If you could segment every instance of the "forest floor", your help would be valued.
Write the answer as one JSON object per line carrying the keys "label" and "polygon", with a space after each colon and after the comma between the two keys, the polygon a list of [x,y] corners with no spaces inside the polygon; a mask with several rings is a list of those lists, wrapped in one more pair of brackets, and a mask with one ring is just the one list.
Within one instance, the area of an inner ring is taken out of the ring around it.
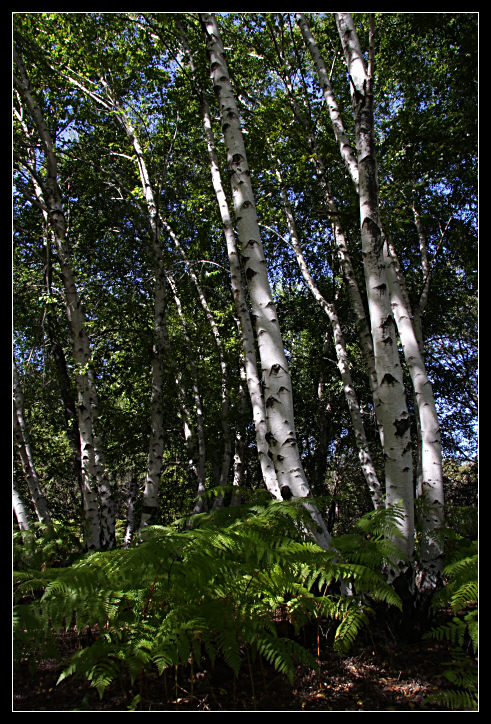
{"label": "forest floor", "polygon": [[[418,637],[412,642],[393,643],[386,634],[370,630],[361,634],[347,655],[335,654],[328,642],[319,639],[320,674],[299,666],[293,684],[264,662],[247,665],[247,660],[236,678],[227,666],[217,661],[214,666],[205,667],[191,676],[190,670],[169,671],[163,676],[147,673],[143,679],[133,684],[123,679],[112,684],[101,699],[88,682],[70,677],[55,684],[65,664],[55,659],[42,659],[34,663],[25,662],[13,675],[13,711],[126,711],[130,709],[148,711],[440,711],[445,709],[431,701],[431,696],[445,686],[444,665],[451,658],[446,644]],[[59,640],[64,656],[69,657],[79,646],[77,635],[66,631]]]}

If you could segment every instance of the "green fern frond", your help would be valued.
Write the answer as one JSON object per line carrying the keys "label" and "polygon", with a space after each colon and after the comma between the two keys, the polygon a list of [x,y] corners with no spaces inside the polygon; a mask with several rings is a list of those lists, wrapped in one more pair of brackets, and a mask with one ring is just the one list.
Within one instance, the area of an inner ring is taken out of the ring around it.
{"label": "green fern frond", "polygon": [[368,621],[367,611],[360,607],[358,602],[344,599],[338,603],[337,617],[342,619],[336,630],[335,636],[334,647],[336,651],[344,653],[349,650],[356,638],[361,628],[367,625]]}
{"label": "green fern frond", "polygon": [[478,597],[478,585],[477,581],[470,581],[461,585],[451,596],[450,601],[453,611],[456,612],[472,604],[477,603]]}
{"label": "green fern frond", "polygon": [[454,547],[451,553],[451,560],[444,568],[446,586],[434,596],[432,604],[435,609],[441,606],[450,604],[455,615],[451,621],[430,630],[424,637],[447,642],[453,647],[451,651],[452,659],[446,664],[443,674],[451,686],[440,691],[434,698],[449,709],[477,709],[477,673],[474,659],[464,649],[469,650],[469,639],[472,646],[472,651],[475,657],[478,649],[478,567],[477,542],[465,541],[463,545]]}
{"label": "green fern frond", "polygon": [[460,646],[462,645],[467,628],[466,622],[456,617],[454,617],[450,622],[433,628],[431,631],[424,634],[424,638],[433,638],[439,641],[446,641]]}
{"label": "green fern frond", "polygon": [[478,700],[476,692],[472,692],[466,689],[462,690],[454,689],[445,689],[438,693],[434,698],[439,704],[450,710],[473,710],[477,709]]}
{"label": "green fern frond", "polygon": [[[390,553],[385,535],[392,532],[395,513],[371,515],[356,537],[346,538],[327,552],[316,545],[308,535],[308,512],[299,501],[272,501],[268,506],[240,505],[230,515],[217,511],[201,516],[192,529],[180,525],[148,527],[140,532],[130,548],[87,554],[67,568],[19,575],[18,587],[38,587],[45,592],[30,612],[23,603],[18,606],[34,637],[36,631],[65,628],[75,621],[79,631],[88,626],[99,632],[97,640],[77,654],[59,679],[73,674],[85,676],[101,694],[120,670],[124,669],[133,677],[153,666],[161,674],[165,669],[187,663],[191,655],[198,662],[204,653],[213,663],[219,655],[237,673],[241,664],[244,649],[258,652],[291,679],[296,661],[313,663],[310,653],[292,639],[282,639],[276,635],[275,620],[278,610],[292,622],[297,632],[310,621],[324,617],[337,622],[336,649],[347,650],[368,618],[370,597],[399,607],[399,599],[380,574],[380,566]],[[347,599],[329,590],[338,581],[351,582],[354,595]]]}
{"label": "green fern frond", "polygon": [[402,534],[400,530],[400,525],[404,518],[404,512],[401,505],[394,504],[385,508],[380,508],[362,516],[356,523],[355,527],[367,536],[378,539],[386,539],[403,538]]}
{"label": "green fern frond", "polygon": [[316,670],[318,666],[317,662],[310,652],[293,640],[285,637],[267,636],[263,635],[257,637],[253,643],[255,650],[266,659],[269,663],[273,665],[277,672],[286,675],[291,685],[295,674],[296,663],[300,663],[312,669]]}
{"label": "green fern frond", "polygon": [[477,552],[473,555],[464,557],[454,561],[445,566],[444,573],[447,577],[457,580],[476,578],[478,571],[478,555]]}

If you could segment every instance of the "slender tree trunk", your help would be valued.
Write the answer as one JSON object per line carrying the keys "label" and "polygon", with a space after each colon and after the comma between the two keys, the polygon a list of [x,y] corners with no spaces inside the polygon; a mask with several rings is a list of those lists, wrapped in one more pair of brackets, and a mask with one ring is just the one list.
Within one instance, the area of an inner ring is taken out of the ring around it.
{"label": "slender tree trunk", "polygon": [[[241,130],[238,110],[229,77],[223,45],[215,16],[209,13],[200,13],[201,20],[210,62],[210,72],[219,103],[223,135],[226,147],[238,234],[245,264],[245,271],[256,327],[263,379],[268,432],[268,442],[273,458],[282,495],[306,498],[310,493],[300,456],[295,431],[291,382],[274,303],[268,279],[265,257],[260,235],[245,147]],[[329,545],[329,535],[318,509],[306,503],[317,526],[316,541],[326,549]]]}
{"label": "slender tree trunk", "polygon": [[[433,394],[426,373],[423,356],[423,344],[419,314],[412,315],[409,300],[395,251],[389,243],[384,243],[384,233],[379,219],[388,292],[391,298],[391,306],[415,392],[419,446],[418,453],[420,464],[418,479],[421,475],[420,491],[425,489],[425,495],[429,504],[423,523],[424,534],[421,555],[427,574],[429,588],[433,587],[441,565],[441,550],[432,535],[432,530],[441,527],[443,520],[443,488],[441,470],[441,450],[439,428]],[[354,108],[358,107],[359,119],[358,130],[364,122],[365,130],[373,128],[371,87],[374,61],[374,18],[370,18],[370,43],[368,73],[365,68],[355,29],[350,14],[335,14],[349,72]],[[316,66],[341,154],[357,191],[360,183],[359,155],[355,158],[346,142],[346,136],[322,58],[304,18],[297,14],[297,20]],[[424,285],[421,299],[426,302],[429,281],[426,247],[420,243],[422,254],[422,265],[424,276]],[[369,172],[376,179],[375,155],[373,151],[372,157],[373,167]],[[415,213],[415,220],[419,236],[422,242],[420,221]],[[364,135],[368,142],[364,150],[374,143],[368,132]],[[360,150],[360,134],[358,134],[358,154]],[[427,584],[421,582],[422,588]]]}
{"label": "slender tree trunk", "polygon": [[150,434],[146,475],[140,526],[143,527],[157,523],[159,507],[159,494],[161,481],[164,444],[164,421],[163,398],[164,368],[164,358],[166,327],[165,313],[166,295],[160,272],[154,272],[154,320],[151,371],[150,421]]}
{"label": "slender tree trunk", "polygon": [[[240,488],[244,486],[246,469],[246,462],[245,458],[246,452],[244,425],[244,421],[249,417],[249,410],[247,402],[247,384],[245,370],[241,363],[240,370],[239,399],[238,406],[238,416],[236,425],[235,438],[234,466],[233,489],[230,506],[240,505],[241,499]],[[241,324],[237,321],[239,328]]]}
{"label": "slender tree trunk", "polygon": [[[442,527],[444,501],[441,448],[439,424],[432,387],[427,375],[422,351],[423,345],[422,335],[418,336],[410,307],[409,298],[394,249],[390,252],[390,245],[378,220],[381,232],[382,248],[392,311],[413,385],[418,420],[419,456],[421,463],[421,494],[426,499],[421,521],[423,534],[420,549],[421,570],[417,582],[420,589],[434,589],[441,573],[442,559],[442,550],[433,532]],[[372,114],[373,50],[374,24],[371,16],[370,39],[370,66],[367,74],[351,16],[337,13],[336,17],[353,83],[352,96],[355,107],[360,107],[360,117],[365,116],[360,122],[360,128],[367,123],[368,114]],[[422,298],[426,304],[429,279],[425,249],[422,244],[421,229],[417,224],[422,254],[422,265],[425,281]],[[369,102],[366,114],[361,108],[363,96],[359,96],[362,82]],[[373,174],[376,186],[376,173],[375,154],[373,150],[373,167],[367,175]],[[373,143],[373,117],[371,123],[370,143]],[[359,175],[362,173],[359,159]],[[355,67],[361,74],[356,76]]]}
{"label": "slender tree trunk", "polygon": [[[318,145],[315,135],[312,119],[302,112],[288,76],[284,76],[283,81],[289,96],[293,112],[295,117],[305,130],[313,161],[323,196],[327,212],[330,218],[335,248],[354,314],[357,322],[360,344],[366,367],[371,391],[374,402],[375,415],[378,407],[377,398],[378,390],[373,347],[370,325],[365,309],[354,268],[352,264],[345,233],[341,221],[341,216],[330,187],[328,176]],[[380,440],[383,447],[383,429],[377,419]],[[338,126],[342,124],[341,117],[337,115]],[[349,164],[349,169],[353,168],[352,159]],[[347,137],[343,129],[343,138]]]}
{"label": "slender tree trunk", "polygon": [[26,504],[22,496],[19,491],[16,483],[15,474],[13,476],[12,497],[14,513],[20,530],[23,531],[29,530],[30,526],[29,516]]}
{"label": "slender tree trunk", "polygon": [[343,389],[350,414],[361,466],[372,500],[375,509],[385,506],[382,490],[370,453],[358,400],[351,375],[351,371],[344,338],[335,307],[323,297],[313,280],[302,252],[295,222],[287,194],[283,186],[281,174],[278,166],[276,173],[279,181],[282,198],[289,229],[291,244],[304,280],[314,297],[326,314],[330,322],[334,339],[338,368],[343,385]]}
{"label": "slender tree trunk", "polygon": [[189,458],[189,468],[192,475],[197,495],[197,501],[192,513],[200,513],[205,511],[207,507],[204,495],[206,491],[205,477],[206,469],[206,450],[202,402],[197,383],[198,378],[196,367],[194,363],[190,339],[188,334],[186,320],[173,276],[168,273],[167,278],[172,291],[180,319],[183,327],[186,344],[186,350],[187,362],[191,373],[194,404],[196,417],[194,421],[186,403],[186,396],[182,381],[182,374],[179,370],[176,376],[177,389],[180,405],[185,437]]}
{"label": "slender tree trunk", "polygon": [[322,56],[310,30],[308,23],[303,13],[296,13],[296,20],[304,39],[305,44],[309,51],[316,67],[320,84],[330,116],[336,139],[339,145],[341,156],[355,185],[358,189],[358,167],[356,153],[352,147],[345,129],[335,96],[333,92],[328,73]]}
{"label": "slender tree trunk", "polygon": [[321,362],[321,369],[317,389],[317,427],[316,444],[313,455],[313,462],[315,485],[314,489],[323,490],[326,476],[328,457],[329,444],[331,437],[331,429],[332,421],[331,406],[326,393],[326,362],[333,342],[332,335],[332,329],[330,328],[325,332]]}
{"label": "slender tree trunk", "polygon": [[244,366],[247,385],[251,402],[256,438],[257,451],[263,479],[266,487],[274,497],[281,499],[276,472],[269,454],[269,448],[267,438],[266,410],[257,367],[257,361],[253,329],[243,283],[241,266],[231,217],[225,192],[223,188],[214,139],[209,108],[206,98],[202,94],[202,110],[205,133],[210,161],[211,176],[223,225],[231,274],[232,295],[239,323],[243,352]]}
{"label": "slender tree trunk", "polygon": [[443,549],[434,532],[442,528],[444,517],[444,502],[441,442],[439,423],[432,387],[427,375],[423,357],[412,320],[411,310],[408,306],[408,295],[396,271],[395,261],[386,249],[388,277],[392,310],[415,394],[415,403],[418,425],[420,472],[420,482],[417,489],[418,496],[424,499],[420,522],[422,530],[422,537],[420,545],[420,559],[421,569],[418,573],[417,582],[419,590],[434,590],[439,582],[443,563]]}
{"label": "slender tree trunk", "polygon": [[[115,512],[113,496],[104,465],[102,452],[95,430],[98,406],[94,375],[91,366],[90,346],[85,325],[85,319],[78,293],[68,250],[67,227],[58,180],[58,165],[53,141],[40,108],[31,90],[29,80],[22,60],[14,48],[14,60],[19,76],[14,78],[17,89],[25,101],[37,130],[46,158],[46,177],[40,185],[45,209],[54,234],[56,250],[64,286],[67,315],[70,327],[73,357],[76,365],[77,409],[81,443],[81,451],[84,491],[85,527],[84,536],[87,549],[107,548],[114,546]],[[99,494],[102,502],[99,518]]]}
{"label": "slender tree trunk", "polygon": [[351,15],[347,13],[334,13],[345,55],[351,85],[359,180],[360,222],[364,267],[378,386],[378,417],[383,425],[387,504],[402,504],[404,515],[400,530],[405,537],[404,551],[412,558],[414,543],[414,503],[411,450],[410,424],[398,351],[394,316],[391,304],[387,265],[384,253],[384,241],[379,215],[376,163],[373,133],[373,114],[372,79],[367,73]]}
{"label": "slender tree trunk", "polygon": [[[13,421],[14,437],[17,443],[24,473],[29,489],[35,513],[39,521],[46,525],[50,525],[51,520],[45,496],[42,490],[33,460],[24,414],[24,410],[23,395],[14,358],[13,363]],[[19,496],[15,497],[13,502],[17,504],[22,520],[26,517],[22,515],[22,506]]]}
{"label": "slender tree trunk", "polygon": [[163,225],[180,253],[186,266],[187,271],[193,282],[197,292],[200,303],[204,311],[214,339],[219,359],[221,378],[221,420],[223,448],[221,465],[218,480],[220,486],[226,485],[228,481],[232,455],[232,439],[229,414],[229,386],[227,364],[223,344],[219,330],[198,279],[192,267],[178,238],[166,220],[161,218]]}
{"label": "slender tree trunk", "polygon": [[[80,444],[80,434],[77,417],[76,401],[72,391],[72,385],[70,380],[64,351],[57,334],[57,319],[55,306],[52,302],[52,241],[53,233],[50,229],[48,214],[43,199],[43,194],[41,186],[34,174],[36,167],[36,158],[33,147],[29,147],[27,151],[31,168],[33,172],[31,175],[35,196],[43,217],[43,245],[45,249],[45,285],[48,298],[43,317],[43,323],[46,328],[51,351],[55,365],[57,379],[63,404],[67,435],[73,455],[72,471],[80,492],[81,510],[82,519],[84,518],[83,483]],[[18,119],[25,133],[25,137],[29,139],[29,133],[24,119],[20,116]]]}
{"label": "slender tree trunk", "polygon": [[[55,365],[57,381],[63,404],[64,417],[67,436],[72,453],[72,474],[77,483],[80,494],[81,514],[83,519],[84,514],[83,495],[83,482],[80,443],[80,434],[77,416],[76,403],[68,371],[65,353],[57,332],[57,318],[55,306],[49,302],[46,306],[44,321],[51,351]],[[51,253],[51,246],[48,229],[47,215],[43,212],[46,223],[45,239],[46,257],[46,271],[45,275],[47,295],[51,298],[52,294],[51,283],[51,270],[52,266]],[[42,198],[41,194],[36,192],[38,199]]]}
{"label": "slender tree trunk", "polygon": [[150,237],[150,244],[153,262],[154,310],[153,339],[151,367],[150,434],[146,476],[140,525],[141,528],[155,523],[158,517],[160,488],[164,447],[164,416],[163,403],[164,361],[167,335],[166,314],[166,304],[167,298],[165,268],[161,244],[158,208],[143,152],[137,133],[127,114],[106,82],[102,80],[108,105],[116,111],[116,117],[124,130],[134,150],[139,172],[141,185],[147,208]]}

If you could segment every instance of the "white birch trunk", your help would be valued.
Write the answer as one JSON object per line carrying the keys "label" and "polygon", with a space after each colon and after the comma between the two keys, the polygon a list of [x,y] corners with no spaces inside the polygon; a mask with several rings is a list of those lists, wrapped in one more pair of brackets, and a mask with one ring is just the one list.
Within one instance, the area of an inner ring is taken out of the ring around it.
{"label": "white birch trunk", "polygon": [[405,516],[400,527],[405,538],[404,550],[412,560],[414,544],[414,503],[411,450],[410,425],[395,332],[395,323],[390,302],[390,293],[381,225],[379,217],[377,180],[373,133],[372,79],[368,76],[351,15],[347,13],[334,13],[344,51],[350,79],[353,107],[359,180],[360,222],[364,267],[378,386],[378,417],[383,425],[386,484],[386,500],[388,505],[401,504]]}
{"label": "white birch trunk", "polygon": [[[298,498],[306,498],[310,492],[300,457],[295,431],[291,382],[274,303],[268,279],[265,257],[260,235],[245,147],[241,130],[238,110],[230,81],[223,45],[215,16],[209,13],[200,14],[210,62],[210,73],[219,102],[222,131],[226,147],[238,234],[245,266],[245,271],[256,327],[263,379],[268,431],[268,442],[273,458],[281,491]],[[315,506],[306,503],[317,526],[316,541],[326,549],[329,545],[329,536],[323,520]]]}
{"label": "white birch trunk", "polygon": [[[331,190],[326,169],[317,142],[312,125],[312,121],[301,111],[289,78],[283,78],[290,99],[295,117],[305,129],[310,147],[312,151],[312,157],[331,224],[336,251],[353,310],[357,321],[360,344],[366,366],[370,387],[374,402],[375,417],[378,406],[377,401],[377,378],[375,368],[373,345],[369,321],[367,318],[356,276],[351,260],[339,210]],[[379,436],[383,448],[383,429],[377,419]],[[337,125],[342,127],[341,117],[337,115]],[[348,166],[352,171],[357,159],[353,165],[352,159]],[[343,138],[346,135],[343,128]],[[358,176],[356,171],[356,186]],[[347,146],[342,142],[343,148]]]}
{"label": "white birch trunk", "polygon": [[29,521],[29,517],[26,505],[16,485],[15,475],[13,475],[12,496],[13,509],[20,530],[23,531],[29,530],[30,526]]}
{"label": "white birch trunk", "polygon": [[257,368],[257,360],[253,330],[242,278],[242,271],[231,217],[225,192],[223,188],[211,122],[211,118],[208,104],[203,95],[202,100],[203,121],[209,156],[212,181],[223,225],[231,274],[231,282],[232,294],[239,323],[243,352],[244,366],[247,386],[251,402],[256,439],[258,457],[265,486],[274,497],[281,499],[276,472],[269,454],[269,448],[267,438],[266,412],[259,374]]}
{"label": "white birch trunk", "polygon": [[145,484],[140,524],[141,528],[156,522],[159,508],[159,497],[164,447],[164,420],[163,401],[164,359],[167,335],[166,314],[166,285],[165,268],[160,237],[159,218],[155,196],[139,139],[135,129],[124,109],[120,104],[105,81],[102,80],[108,105],[116,111],[116,117],[127,135],[135,154],[139,172],[141,185],[147,208],[153,266],[154,302],[154,317],[151,371],[150,422],[150,434]]}
{"label": "white birch trunk", "polygon": [[223,450],[222,455],[222,461],[219,476],[219,485],[226,485],[228,481],[232,455],[232,440],[229,415],[229,401],[228,372],[224,349],[219,330],[198,279],[192,267],[178,238],[166,220],[160,217],[165,228],[183,259],[188,273],[192,280],[196,289],[200,303],[204,311],[214,339],[219,359],[221,379],[221,419]]}
{"label": "white birch trunk", "polygon": [[[102,453],[97,449],[99,444],[94,427],[97,416],[97,398],[93,373],[90,364],[91,357],[84,316],[77,290],[68,250],[67,227],[58,180],[58,167],[54,144],[40,108],[31,90],[29,80],[22,60],[14,49],[14,57],[19,76],[14,82],[25,101],[37,130],[46,157],[47,173],[41,188],[42,198],[55,239],[56,250],[64,286],[66,309],[71,335],[72,351],[76,367],[77,398],[77,410],[80,434],[84,493],[84,533],[85,545],[88,550],[110,547],[114,539],[115,513],[112,493],[102,461]],[[98,487],[105,503],[101,511],[104,521],[104,533],[101,537],[99,510]]]}
{"label": "white birch trunk", "polygon": [[[434,398],[424,365],[423,340],[419,307],[412,316],[408,295],[395,252],[391,245],[384,245],[384,254],[391,305],[415,392],[419,448],[418,491],[426,497],[429,508],[422,522],[424,531],[421,555],[429,584],[421,582],[421,586],[433,587],[441,565],[441,550],[430,532],[443,524],[443,484],[441,464],[441,446],[438,420]],[[360,48],[351,18],[348,14],[335,14],[349,70],[353,97],[360,104],[364,92],[370,93],[374,60],[373,40],[374,32],[373,16],[370,25],[370,45],[368,74],[365,70]],[[332,91],[323,60],[305,21],[297,18],[307,46],[315,63],[341,153],[357,191],[359,190],[359,175],[358,162],[354,162],[346,142],[346,136]],[[427,299],[430,275],[425,241],[420,220],[415,209],[413,209],[420,243],[424,282],[420,299],[423,309]],[[356,76],[357,68],[361,75]]]}
{"label": "white birch trunk", "polygon": [[424,360],[412,320],[411,311],[408,307],[407,294],[396,271],[396,261],[389,254],[385,245],[387,262],[388,278],[392,310],[415,394],[415,404],[418,420],[418,427],[420,470],[420,479],[417,491],[419,497],[423,498],[423,508],[421,516],[422,539],[420,545],[420,554],[421,570],[418,575],[417,582],[420,590],[435,590],[441,573],[443,562],[442,556],[443,550],[434,533],[442,527],[444,520],[444,501],[441,441],[438,417],[431,383],[427,375]]}
{"label": "white birch trunk", "polygon": [[348,135],[345,130],[343,122],[324,61],[310,30],[308,23],[303,13],[296,13],[296,20],[308,49],[316,67],[320,84],[330,116],[335,136],[339,146],[341,155],[347,169],[355,184],[358,189],[358,167],[356,154],[350,143]]}
{"label": "white birch trunk", "polygon": [[244,434],[241,422],[245,419],[248,413],[248,408],[246,396],[246,387],[247,385],[244,367],[241,364],[240,371],[239,398],[238,408],[239,414],[235,435],[234,470],[233,485],[237,490],[233,492],[232,497],[231,505],[236,505],[240,504],[240,488],[244,486],[245,472],[245,443]]}
{"label": "white birch trunk", "polygon": [[276,173],[279,183],[290,235],[291,244],[304,280],[318,303],[327,315],[331,325],[336,353],[338,368],[343,385],[343,390],[351,418],[361,466],[372,500],[375,509],[379,508],[384,506],[383,492],[371,457],[358,400],[351,375],[351,371],[344,338],[339,320],[334,305],[328,302],[322,295],[313,280],[302,252],[295,222],[287,194],[282,184],[281,171],[277,168]]}
{"label": "white birch trunk", "polygon": [[[24,410],[23,395],[18,374],[14,359],[13,364],[13,423],[14,437],[17,443],[21,460],[23,470],[29,489],[35,513],[39,521],[45,525],[49,525],[51,521],[46,499],[42,490],[33,460],[24,414]],[[22,507],[20,503],[18,502],[20,512]],[[14,504],[17,498],[14,495]]]}

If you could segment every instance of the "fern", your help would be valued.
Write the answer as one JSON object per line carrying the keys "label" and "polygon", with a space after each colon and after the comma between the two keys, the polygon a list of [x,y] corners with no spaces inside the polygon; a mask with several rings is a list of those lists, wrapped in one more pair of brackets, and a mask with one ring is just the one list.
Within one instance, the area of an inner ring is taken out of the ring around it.
{"label": "fern", "polygon": [[[241,506],[194,517],[192,529],[182,520],[171,526],[152,526],[142,531],[133,547],[89,554],[65,568],[18,573],[18,595],[16,641],[24,648],[42,632],[66,630],[75,622],[78,632],[90,627],[97,639],[76,654],[60,676],[60,681],[71,675],[85,676],[102,696],[107,686],[125,671],[133,679],[154,667],[160,674],[170,667],[185,665],[192,659],[198,666],[204,655],[213,663],[219,655],[237,675],[243,662],[244,649],[265,657],[279,672],[293,679],[296,662],[316,666],[312,654],[293,639],[278,637],[275,621],[279,615],[287,617],[298,631],[313,619],[326,618],[336,622],[335,649],[346,652],[368,620],[371,598],[400,607],[400,600],[380,574],[380,564],[392,555],[383,534],[390,528],[389,516],[372,516],[363,524],[357,538],[347,537],[334,541],[333,551],[324,551],[312,542],[308,534],[309,515],[301,504],[272,502],[265,506]],[[346,599],[336,592],[336,583],[350,581],[354,594]],[[43,591],[41,599],[25,604],[21,596],[38,589]],[[367,540],[367,531],[377,532]]]}
{"label": "fern", "polygon": [[40,570],[47,567],[67,565],[83,553],[83,544],[78,527],[74,524],[54,520],[48,525],[35,521],[31,523],[29,530],[14,530],[13,535],[13,553],[14,567],[16,571],[36,569]]}
{"label": "fern", "polygon": [[[452,551],[452,558],[443,571],[446,578],[446,586],[434,596],[433,607],[437,609],[449,605],[454,615],[450,622],[433,628],[424,636],[449,643],[452,647],[452,660],[446,663],[443,673],[444,678],[449,682],[449,687],[439,692],[434,698],[449,709],[477,709],[477,674],[474,660],[478,651],[478,563],[477,540],[471,543],[463,541],[462,551]],[[466,652],[470,643],[471,655]]]}

